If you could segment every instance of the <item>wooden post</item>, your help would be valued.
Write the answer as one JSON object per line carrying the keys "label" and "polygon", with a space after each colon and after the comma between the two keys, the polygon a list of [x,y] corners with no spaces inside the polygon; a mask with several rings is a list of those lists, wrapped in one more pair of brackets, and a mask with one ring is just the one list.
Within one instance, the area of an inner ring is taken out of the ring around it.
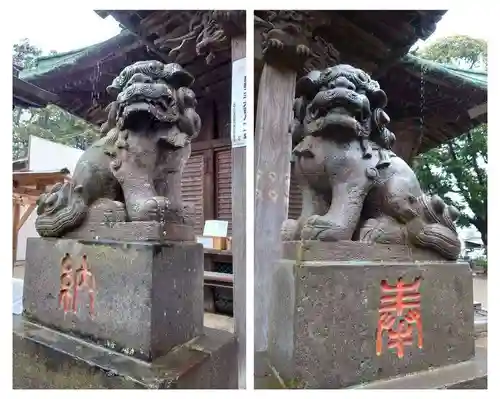
{"label": "wooden post", "polygon": [[257,353],[267,351],[268,312],[269,308],[269,294],[271,287],[272,272],[275,262],[280,258],[281,246],[280,232],[282,224],[287,217],[289,184],[290,178],[291,137],[289,133],[289,126],[292,120],[292,109],[295,91],[296,72],[290,69],[278,69],[265,62],[260,81],[258,96],[255,133],[255,162],[256,166],[255,185],[256,190],[255,205],[255,226],[254,245],[255,267],[254,271],[255,343],[256,363],[260,357]]}
{"label": "wooden post", "polygon": [[[235,332],[238,344],[238,373],[239,389],[245,389],[246,385],[246,366],[245,368],[246,357],[246,249],[246,146],[232,147],[232,243],[233,265],[234,282],[233,291],[233,306],[235,325]],[[244,36],[232,38],[232,62],[245,58],[246,50],[246,41]],[[235,84],[234,75],[232,79],[232,84]],[[233,113],[231,109],[231,116],[233,119]],[[233,126],[235,121],[231,121]]]}

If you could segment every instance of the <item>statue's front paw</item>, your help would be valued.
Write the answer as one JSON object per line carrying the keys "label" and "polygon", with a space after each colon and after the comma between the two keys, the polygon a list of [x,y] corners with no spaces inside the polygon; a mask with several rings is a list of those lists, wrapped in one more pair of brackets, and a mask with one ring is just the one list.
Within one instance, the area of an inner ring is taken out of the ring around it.
{"label": "statue's front paw", "polygon": [[297,55],[304,57],[309,57],[311,54],[311,50],[306,45],[300,44],[296,46],[296,49]]}
{"label": "statue's front paw", "polygon": [[144,202],[142,212],[144,216],[145,220],[163,222],[166,220],[166,215],[169,210],[170,206],[170,202],[168,198],[160,196],[156,196],[149,199]]}
{"label": "statue's front paw", "polygon": [[349,240],[352,238],[348,229],[335,223],[330,219],[323,216],[313,215],[306,220],[301,232],[301,240],[339,241],[342,240]]}
{"label": "statue's front paw", "polygon": [[268,49],[273,48],[281,50],[284,49],[284,44],[281,40],[273,38],[270,38],[267,42],[267,47]]}
{"label": "statue's front paw", "polygon": [[297,220],[289,219],[283,223],[281,230],[281,237],[282,241],[293,241],[299,239],[298,235],[299,224]]}

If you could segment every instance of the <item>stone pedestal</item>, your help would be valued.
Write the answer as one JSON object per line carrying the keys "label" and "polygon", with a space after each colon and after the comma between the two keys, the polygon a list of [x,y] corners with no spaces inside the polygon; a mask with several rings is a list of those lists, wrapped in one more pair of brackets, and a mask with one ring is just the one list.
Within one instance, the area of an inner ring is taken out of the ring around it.
{"label": "stone pedestal", "polygon": [[[124,352],[145,360],[151,360],[166,353],[173,347],[184,343],[201,334],[203,325],[203,250],[201,245],[196,243],[135,243],[64,240],[36,239],[28,239],[23,300],[24,314],[29,318],[47,326],[89,338],[109,348]],[[72,262],[70,278],[74,278],[85,256],[95,284],[94,293],[90,293],[87,286],[77,290],[75,303],[75,282],[68,291],[69,303],[65,312],[61,289],[61,263],[66,254],[70,254]],[[93,297],[94,305],[93,312],[90,306]]]}
{"label": "stone pedestal", "polygon": [[283,257],[274,270],[270,318],[269,345],[270,362],[287,386],[310,388],[342,388],[466,361],[474,356],[474,324],[472,276],[467,263],[433,261],[432,255],[402,247],[378,245],[369,246],[354,242],[327,243],[317,242],[286,242],[283,249]]}
{"label": "stone pedestal", "polygon": [[[212,377],[204,376],[203,370],[233,375],[217,359],[220,354],[226,363],[236,362],[236,352],[233,334],[221,332],[221,339],[216,339],[217,332],[208,332],[203,326],[203,245],[192,242],[129,242],[65,239],[36,239],[28,239],[23,300],[24,313],[14,330],[14,369],[19,373],[23,368],[23,363],[31,356],[37,369],[48,370],[61,359],[67,369],[58,371],[73,377],[82,371],[86,376],[95,365],[100,370],[106,370],[113,358],[121,365],[116,373],[122,377],[115,381],[117,388],[126,387],[129,383],[120,385],[119,381],[135,381],[134,373],[140,373],[138,387],[179,387],[178,383],[167,383],[193,374],[193,367],[203,374],[195,378],[202,380],[193,387],[213,388]],[[44,385],[42,377],[28,387],[86,387],[81,378],[76,386],[69,380],[62,383],[61,376],[46,376],[53,381]],[[100,378],[89,377],[91,386],[105,387]],[[18,387],[22,388],[31,379],[17,375]],[[234,377],[217,380],[217,387],[224,388],[222,381],[232,381]],[[153,366],[156,371],[146,371]]]}
{"label": "stone pedestal", "polygon": [[237,371],[236,340],[233,334],[226,331],[205,328],[202,335],[173,349],[163,357],[156,359],[151,363],[106,348],[64,333],[27,321],[20,316],[14,316],[13,329],[13,389],[229,389],[237,389]]}

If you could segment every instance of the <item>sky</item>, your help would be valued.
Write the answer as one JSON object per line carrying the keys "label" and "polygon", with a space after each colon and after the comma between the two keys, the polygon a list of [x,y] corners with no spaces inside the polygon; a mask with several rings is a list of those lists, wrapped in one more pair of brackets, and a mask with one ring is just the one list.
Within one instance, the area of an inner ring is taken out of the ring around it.
{"label": "sky", "polygon": [[428,40],[431,41],[441,37],[457,34],[467,35],[475,38],[487,40],[488,38],[488,25],[484,22],[488,20],[488,14],[491,14],[491,10],[486,7],[478,7],[465,10],[461,9],[453,9],[448,11],[438,23],[435,32],[430,36]]}
{"label": "sky", "polygon": [[[48,13],[44,12],[43,18],[40,18],[40,10],[30,8],[23,12],[23,17],[18,20],[16,24],[12,25],[13,36],[13,42],[15,43],[25,38],[29,39],[30,43],[42,49],[43,53],[47,53],[53,50],[60,52],[64,52],[77,49],[98,43],[106,40],[118,34],[121,30],[118,24],[114,19],[110,17],[103,19],[95,13],[92,9],[73,11],[59,7],[55,7],[53,12]],[[78,17],[73,16],[78,12]]]}
{"label": "sky", "polygon": [[452,9],[447,12],[437,24],[435,32],[425,41],[420,40],[415,43],[414,47],[431,43],[437,39],[448,36],[457,35],[457,34],[470,36],[477,39],[488,40],[488,25],[483,22],[488,20],[488,15],[492,10],[485,7],[478,7],[476,8],[468,9],[464,11],[464,9]]}
{"label": "sky", "polygon": [[[54,50],[58,52],[63,52],[77,49],[104,41],[114,36],[120,32],[119,24],[111,17],[104,19],[100,18],[92,9],[73,11],[73,9],[57,7],[52,13],[43,12],[43,18],[40,17],[41,10],[31,7],[23,12],[23,18],[19,19],[12,27],[15,42],[27,37],[31,43],[42,49],[44,53]],[[492,11],[486,7],[478,7],[465,10],[459,8],[448,11],[438,24],[435,33],[425,42],[431,42],[437,38],[455,34],[463,34],[478,38],[487,39],[487,24],[483,23],[488,19],[488,15]],[[77,13],[78,17],[73,16]]]}

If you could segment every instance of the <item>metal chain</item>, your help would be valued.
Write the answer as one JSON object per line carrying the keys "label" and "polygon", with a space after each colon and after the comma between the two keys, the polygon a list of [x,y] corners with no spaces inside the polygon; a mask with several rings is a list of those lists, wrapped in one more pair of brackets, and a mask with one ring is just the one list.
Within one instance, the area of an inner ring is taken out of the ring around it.
{"label": "metal chain", "polygon": [[427,66],[423,63],[421,66],[421,71],[420,92],[420,133],[421,137],[423,137],[424,131],[424,121],[425,99],[425,75],[427,71]]}

